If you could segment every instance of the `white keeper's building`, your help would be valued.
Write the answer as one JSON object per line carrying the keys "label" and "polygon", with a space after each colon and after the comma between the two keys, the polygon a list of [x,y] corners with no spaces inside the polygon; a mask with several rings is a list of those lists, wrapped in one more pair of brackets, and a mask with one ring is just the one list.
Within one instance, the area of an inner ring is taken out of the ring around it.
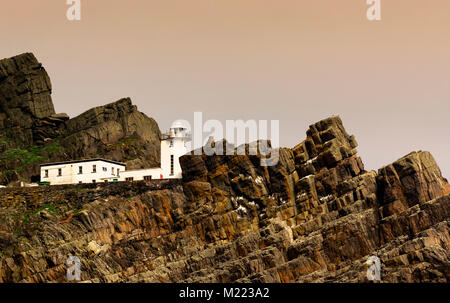
{"label": "white keeper's building", "polygon": [[162,135],[161,144],[161,167],[133,170],[126,170],[126,164],[101,158],[73,161],[42,164],[40,167],[41,171],[41,182],[53,185],[72,184],[91,183],[146,180],[159,179],[173,179],[182,177],[182,171],[179,162],[179,158],[188,152],[186,144],[191,139],[186,128],[180,123],[173,124],[168,133]]}
{"label": "white keeper's building", "polygon": [[53,185],[88,183],[92,183],[114,181],[118,181],[122,172],[126,170],[126,165],[123,163],[97,158],[96,159],[51,163],[41,165],[41,182],[47,182]]}

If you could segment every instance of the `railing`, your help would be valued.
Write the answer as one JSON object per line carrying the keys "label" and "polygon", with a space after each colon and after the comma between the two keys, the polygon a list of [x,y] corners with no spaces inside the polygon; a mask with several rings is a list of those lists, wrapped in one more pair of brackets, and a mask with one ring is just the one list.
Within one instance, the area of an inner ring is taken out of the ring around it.
{"label": "railing", "polygon": [[[173,138],[177,138],[177,136],[169,131],[161,134],[161,139],[163,140],[167,140]],[[190,132],[186,132],[185,131],[184,136],[178,138],[184,138],[188,140],[191,140],[192,137]]]}

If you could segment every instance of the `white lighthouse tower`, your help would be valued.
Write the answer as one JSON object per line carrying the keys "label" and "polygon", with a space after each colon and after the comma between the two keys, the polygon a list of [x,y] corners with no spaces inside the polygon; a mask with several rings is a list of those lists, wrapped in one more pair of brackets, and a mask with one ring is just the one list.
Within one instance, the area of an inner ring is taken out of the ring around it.
{"label": "white lighthouse tower", "polygon": [[186,144],[190,141],[190,135],[187,128],[180,122],[176,121],[172,125],[168,133],[162,134],[161,145],[161,166],[163,178],[182,178],[182,172],[181,167],[179,162],[179,158],[187,153],[188,151]]}

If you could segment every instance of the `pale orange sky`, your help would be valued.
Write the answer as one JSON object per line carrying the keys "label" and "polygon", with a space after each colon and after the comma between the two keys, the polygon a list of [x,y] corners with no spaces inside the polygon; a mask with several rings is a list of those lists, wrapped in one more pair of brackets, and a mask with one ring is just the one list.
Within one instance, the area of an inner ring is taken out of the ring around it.
{"label": "pale orange sky", "polygon": [[450,0],[382,0],[382,21],[370,23],[366,18],[366,0],[277,0],[132,0],[126,1],[82,0],[82,22],[69,22],[66,18],[66,0],[5,1],[0,12],[0,57],[4,58],[31,51],[43,63],[51,78],[53,86],[53,100],[57,111],[74,116],[90,108],[130,96],[141,111],[155,118],[163,131],[176,119],[192,120],[194,111],[203,111],[205,119],[280,119],[281,146],[291,147],[305,138],[305,131],[310,124],[333,114],[340,114],[349,133],[354,133],[360,145],[358,149],[367,169],[376,169],[414,150],[428,150],[432,152],[446,177],[450,177],[450,18]]}

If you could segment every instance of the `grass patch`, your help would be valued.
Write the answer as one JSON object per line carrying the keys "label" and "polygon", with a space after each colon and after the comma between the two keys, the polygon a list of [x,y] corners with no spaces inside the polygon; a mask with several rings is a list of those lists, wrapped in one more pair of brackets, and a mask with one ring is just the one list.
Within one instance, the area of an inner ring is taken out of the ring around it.
{"label": "grass patch", "polygon": [[57,215],[61,214],[61,212],[55,208],[56,207],[52,204],[47,204],[45,205],[44,205],[35,210],[28,210],[23,213],[22,225],[26,225],[31,217],[39,213],[44,210],[48,210],[50,214]]}
{"label": "grass patch", "polygon": [[2,169],[0,172],[0,178],[6,179],[9,182],[14,181],[14,176],[20,175],[32,165],[39,164],[46,161],[55,154],[61,151],[61,147],[57,141],[50,144],[42,146],[33,145],[26,148],[10,147],[12,145],[12,140],[3,135],[0,139],[0,166]]}

